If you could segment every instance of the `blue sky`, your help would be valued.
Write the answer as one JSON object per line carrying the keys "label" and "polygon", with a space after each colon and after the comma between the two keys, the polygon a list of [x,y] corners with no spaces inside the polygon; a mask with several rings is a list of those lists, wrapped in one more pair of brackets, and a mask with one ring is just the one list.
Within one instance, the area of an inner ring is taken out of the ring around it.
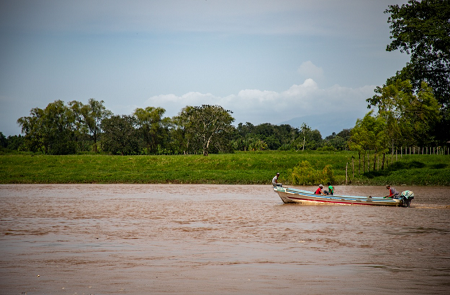
{"label": "blue sky", "polygon": [[350,127],[368,111],[366,99],[372,96],[374,88],[381,85],[410,59],[406,54],[385,51],[390,36],[385,9],[391,4],[402,4],[408,1],[382,0],[271,0],[206,0],[122,1],[0,0],[0,131],[7,135],[20,134],[20,128],[16,122],[19,117],[27,116],[33,107],[45,108],[47,104],[59,99],[67,102],[75,100],[87,103],[88,99],[104,100],[105,107],[118,115],[131,115],[135,109],[150,106],[165,108],[167,118],[177,115],[186,105],[216,104],[232,111],[236,124],[241,122],[282,124],[287,122],[298,128],[304,122],[326,136]]}

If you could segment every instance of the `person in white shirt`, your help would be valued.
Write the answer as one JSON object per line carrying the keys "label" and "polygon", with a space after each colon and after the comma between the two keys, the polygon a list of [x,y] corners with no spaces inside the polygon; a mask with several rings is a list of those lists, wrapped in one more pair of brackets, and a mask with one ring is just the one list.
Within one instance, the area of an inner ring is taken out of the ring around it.
{"label": "person in white shirt", "polygon": [[274,176],[272,180],[272,184],[274,187],[278,186],[282,187],[282,184],[280,183],[278,183],[278,178],[280,174],[281,173],[277,173],[275,177]]}

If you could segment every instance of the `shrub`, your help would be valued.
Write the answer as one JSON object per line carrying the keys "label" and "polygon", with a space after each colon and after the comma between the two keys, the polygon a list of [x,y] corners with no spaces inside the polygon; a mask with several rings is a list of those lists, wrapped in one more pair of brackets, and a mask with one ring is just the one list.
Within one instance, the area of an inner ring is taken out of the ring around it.
{"label": "shrub", "polygon": [[330,146],[325,146],[317,148],[317,151],[336,151],[336,149],[334,147]]}
{"label": "shrub", "polygon": [[332,169],[330,165],[325,166],[322,171],[314,169],[311,164],[307,161],[303,161],[292,169],[288,170],[288,178],[291,184],[296,185],[313,185],[321,183],[334,182],[334,178]]}

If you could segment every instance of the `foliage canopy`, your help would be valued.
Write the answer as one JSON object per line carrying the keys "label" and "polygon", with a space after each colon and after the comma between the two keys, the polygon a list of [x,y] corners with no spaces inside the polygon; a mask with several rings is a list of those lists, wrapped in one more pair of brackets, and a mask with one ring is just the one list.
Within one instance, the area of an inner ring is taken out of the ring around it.
{"label": "foliage canopy", "polygon": [[411,56],[410,60],[403,69],[397,72],[396,75],[388,79],[386,85],[395,84],[397,80],[407,80],[411,81],[413,91],[419,91],[422,87],[422,82],[426,82],[432,89],[435,97],[440,105],[441,115],[441,121],[434,131],[435,136],[442,140],[448,140],[450,133],[450,15],[450,0],[431,0],[419,1],[411,0],[406,4],[400,5],[390,5],[384,12],[390,14],[388,21],[391,31],[391,43],[387,45],[386,51],[399,50],[408,54]]}

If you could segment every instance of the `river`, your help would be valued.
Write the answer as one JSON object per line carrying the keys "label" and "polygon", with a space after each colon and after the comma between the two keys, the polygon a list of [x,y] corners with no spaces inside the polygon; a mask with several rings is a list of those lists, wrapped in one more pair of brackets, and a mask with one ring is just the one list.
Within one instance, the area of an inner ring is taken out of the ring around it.
{"label": "river", "polygon": [[[269,185],[204,185],[56,184],[42,185],[0,185],[0,294],[277,294],[450,294],[450,192],[448,187],[396,187],[399,191],[407,189],[414,191],[415,197],[410,208],[359,206],[304,206],[293,204],[284,204]],[[383,196],[387,189],[377,186],[336,186],[336,194]],[[302,187],[309,190],[314,187]]]}

